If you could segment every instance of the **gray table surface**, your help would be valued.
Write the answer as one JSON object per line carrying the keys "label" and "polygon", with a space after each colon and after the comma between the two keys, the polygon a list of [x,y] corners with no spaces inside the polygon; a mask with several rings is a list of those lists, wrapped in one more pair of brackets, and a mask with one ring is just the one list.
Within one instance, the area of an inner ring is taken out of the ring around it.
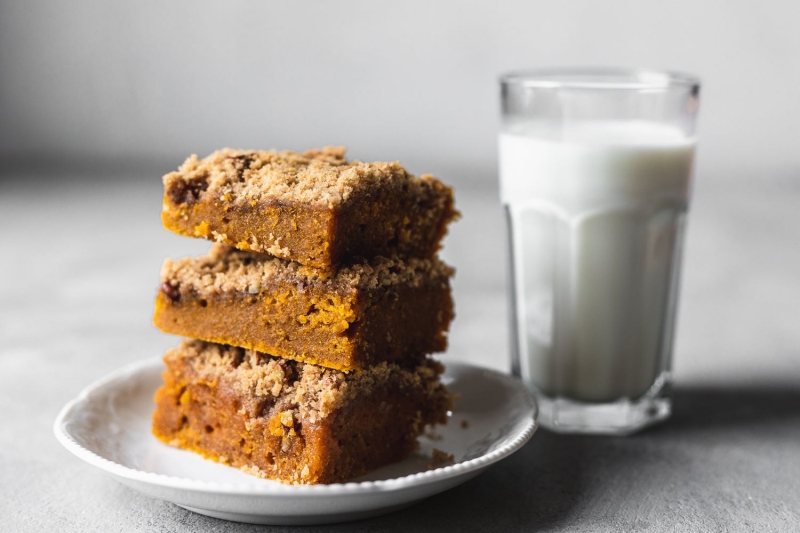
{"label": "gray table surface", "polygon": [[[800,201],[800,186],[789,180],[756,185],[699,181],[689,229],[676,352],[674,417],[666,424],[629,438],[559,436],[540,430],[522,450],[466,484],[397,513],[365,521],[308,529],[331,531],[800,531],[800,294]],[[160,227],[160,181],[143,173],[97,180],[19,172],[0,180],[0,403],[0,531],[209,531],[304,530],[300,528],[261,527],[206,518],[162,501],[149,499],[119,484],[62,449],[52,434],[51,425],[60,407],[92,381],[129,362],[159,354],[177,341],[150,326],[151,307],[162,257],[202,253],[208,247],[200,241],[172,236]],[[505,316],[502,216],[492,187],[465,186],[458,189],[458,203],[465,216],[448,238],[444,256],[459,269],[455,285],[458,313],[444,360],[462,360],[503,370],[508,368]]]}

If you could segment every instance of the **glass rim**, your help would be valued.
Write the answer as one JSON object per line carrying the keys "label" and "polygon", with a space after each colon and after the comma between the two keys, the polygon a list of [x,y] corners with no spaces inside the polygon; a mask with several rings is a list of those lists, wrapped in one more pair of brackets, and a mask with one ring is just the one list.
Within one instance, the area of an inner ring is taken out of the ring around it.
{"label": "glass rim", "polygon": [[652,69],[600,68],[566,67],[568,68],[548,68],[514,71],[503,74],[498,79],[503,86],[516,86],[533,89],[567,89],[664,90],[674,88],[688,88],[696,91],[700,86],[700,78],[694,75],[682,72]]}

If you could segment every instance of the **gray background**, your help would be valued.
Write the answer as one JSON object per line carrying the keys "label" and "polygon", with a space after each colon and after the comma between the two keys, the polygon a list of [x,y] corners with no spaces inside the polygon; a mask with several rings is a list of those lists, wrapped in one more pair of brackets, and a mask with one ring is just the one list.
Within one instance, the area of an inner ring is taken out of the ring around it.
{"label": "gray background", "polygon": [[746,167],[760,181],[798,170],[796,143],[800,133],[800,67],[800,6],[797,2],[732,0],[648,2],[629,0],[542,2],[500,1],[307,2],[103,1],[73,0],[69,2],[5,1],[0,6],[0,157],[90,161],[159,159],[174,164],[190,153],[205,154],[221,146],[305,148],[326,144],[346,144],[359,159],[399,159],[416,171],[445,174],[454,183],[469,179],[490,181],[494,178],[497,74],[510,69],[556,65],[635,66],[687,70],[703,78],[700,168],[702,179],[727,178]]}
{"label": "gray background", "polygon": [[60,407],[86,385],[123,364],[160,353],[177,341],[150,326],[152,303],[161,259],[204,252],[206,243],[169,234],[160,227],[161,177],[191,153],[204,155],[221,146],[301,149],[327,144],[348,144],[352,158],[398,159],[415,173],[432,172],[454,186],[463,219],[452,227],[443,255],[459,269],[454,285],[458,316],[452,327],[450,349],[443,357],[507,370],[503,222],[496,187],[497,74],[510,69],[562,65],[644,66],[692,71],[702,77],[699,157],[685,258],[675,354],[676,410],[671,422],[631,439],[562,437],[541,431],[522,451],[462,487],[393,516],[336,528],[342,530],[800,531],[800,242],[800,98],[799,4],[795,2],[620,2],[173,2],[0,2],[0,298],[0,530],[245,531],[256,529],[204,518],[133,493],[71,456],[56,443],[49,428]]}

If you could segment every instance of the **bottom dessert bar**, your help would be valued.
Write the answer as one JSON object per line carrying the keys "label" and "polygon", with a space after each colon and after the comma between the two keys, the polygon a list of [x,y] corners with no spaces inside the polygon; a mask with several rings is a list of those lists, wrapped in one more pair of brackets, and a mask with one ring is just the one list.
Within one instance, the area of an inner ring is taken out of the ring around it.
{"label": "bottom dessert bar", "polygon": [[165,355],[164,385],[156,392],[153,431],[158,438],[172,445],[199,453],[208,458],[237,467],[250,474],[294,484],[338,483],[365,473],[382,465],[400,460],[417,448],[417,438],[428,424],[445,423],[453,399],[439,379],[443,366],[427,358],[412,367],[386,363],[348,374],[318,366],[281,359],[250,350],[195,340],[187,340]]}

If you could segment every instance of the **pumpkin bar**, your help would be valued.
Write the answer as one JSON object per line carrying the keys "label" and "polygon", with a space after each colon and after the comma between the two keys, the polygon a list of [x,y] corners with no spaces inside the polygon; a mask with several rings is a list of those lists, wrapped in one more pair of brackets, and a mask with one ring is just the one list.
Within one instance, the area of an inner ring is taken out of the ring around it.
{"label": "pumpkin bar", "polygon": [[432,257],[439,248],[448,223],[456,217],[452,189],[428,174],[416,178],[396,162],[382,163],[347,162],[344,148],[330,147],[301,153],[289,151],[253,151],[222,149],[201,160],[193,154],[177,170],[164,176],[165,191],[162,218],[164,227],[181,235],[206,238],[244,250],[266,253],[318,269],[323,275],[353,256],[371,257],[399,255],[426,258]]}
{"label": "pumpkin bar", "polygon": [[454,270],[437,259],[390,259],[381,257],[339,269],[331,277],[323,278],[307,273],[301,265],[257,253],[240,251],[226,245],[214,244],[208,256],[164,261],[155,307],[154,324],[165,332],[262,351],[277,356],[345,371],[360,369],[384,361],[394,361],[446,350],[448,326],[454,316],[449,280]]}
{"label": "pumpkin bar", "polygon": [[424,359],[413,366],[383,363],[362,372],[347,374],[313,365],[284,360],[254,351],[189,339],[165,355],[164,385],[155,393],[156,409],[153,418],[153,433],[161,440],[174,446],[199,453],[208,458],[237,467],[250,474],[293,484],[338,483],[388,463],[398,461],[417,448],[416,440],[427,424],[445,423],[453,399],[438,379],[444,368],[434,360]]}

